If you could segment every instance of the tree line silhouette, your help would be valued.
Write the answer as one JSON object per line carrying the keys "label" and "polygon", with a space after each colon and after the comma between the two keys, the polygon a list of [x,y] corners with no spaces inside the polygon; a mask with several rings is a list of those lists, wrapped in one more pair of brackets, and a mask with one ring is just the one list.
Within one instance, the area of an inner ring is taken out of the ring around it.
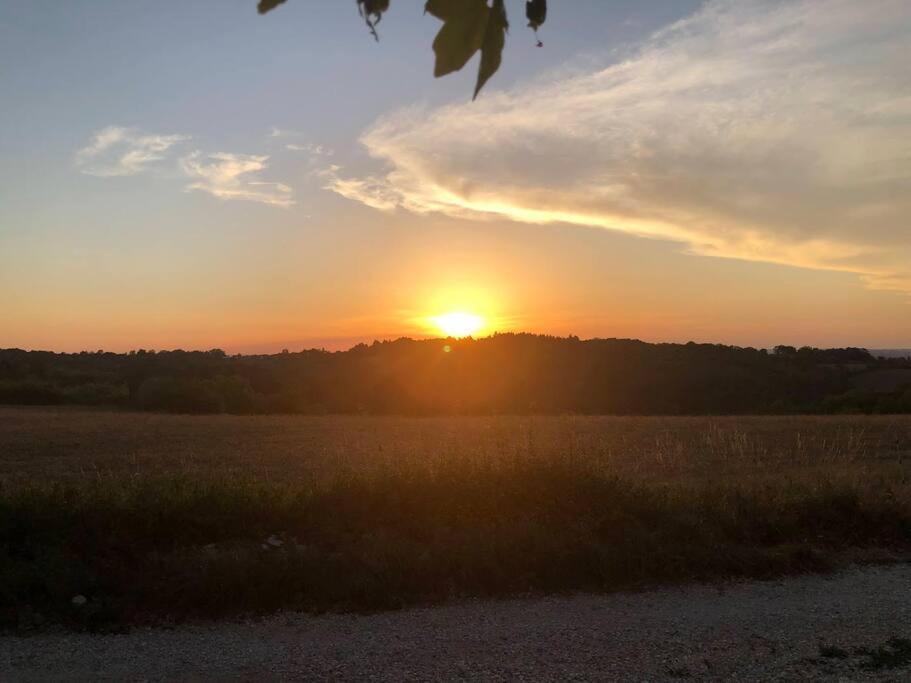
{"label": "tree line silhouette", "polygon": [[911,376],[911,360],[876,358],[862,348],[822,349],[780,346],[770,350],[709,344],[651,344],[635,340],[562,338],[524,334],[500,334],[484,339],[399,340],[361,344],[346,351],[309,350],[268,355],[228,355],[222,351],[134,351],[124,354],[97,351],[70,354],[12,349],[0,351],[0,403],[28,405],[75,404],[182,413],[255,413],[456,415],[461,414],[565,414],[670,415],[858,412],[911,413],[911,377],[904,386],[891,381],[884,391],[858,379],[892,373],[899,378]]}

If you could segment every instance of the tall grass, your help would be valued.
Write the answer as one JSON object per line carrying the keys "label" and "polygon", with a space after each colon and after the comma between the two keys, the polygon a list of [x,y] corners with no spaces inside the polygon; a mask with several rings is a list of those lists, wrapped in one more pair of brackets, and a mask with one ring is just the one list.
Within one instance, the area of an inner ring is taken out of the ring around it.
{"label": "tall grass", "polygon": [[362,471],[382,462],[407,467],[429,461],[497,460],[506,457],[582,459],[619,476],[650,480],[711,477],[729,473],[738,477],[799,467],[877,466],[880,461],[911,459],[911,416],[637,418],[567,416],[563,417],[386,418],[341,416],[319,418],[287,416],[187,416],[42,409],[0,409],[0,481],[12,485],[39,480],[84,482],[95,477],[185,473],[194,476],[239,476],[284,481],[334,475],[341,466]]}
{"label": "tall grass", "polygon": [[[464,596],[497,596],[573,590],[602,591],[653,583],[724,577],[768,576],[833,567],[846,552],[872,548],[903,550],[911,547],[911,493],[901,465],[848,464],[723,476],[646,478],[618,474],[595,459],[568,454],[524,454],[488,458],[380,459],[370,468],[338,467],[332,474],[288,480],[199,471],[175,475],[109,473],[85,478],[20,484],[0,488],[0,616],[5,627],[26,627],[49,620],[90,628],[264,612],[280,609],[327,610],[373,610]],[[76,595],[86,596],[84,606],[71,603]]]}

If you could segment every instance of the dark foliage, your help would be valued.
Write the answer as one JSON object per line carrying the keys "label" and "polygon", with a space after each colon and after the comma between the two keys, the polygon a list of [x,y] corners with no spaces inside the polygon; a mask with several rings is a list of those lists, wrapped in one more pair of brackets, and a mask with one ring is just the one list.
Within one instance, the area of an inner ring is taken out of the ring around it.
{"label": "dark foliage", "polygon": [[559,338],[521,334],[504,334],[477,340],[401,340],[359,345],[345,352],[310,351],[254,356],[228,356],[221,350],[69,354],[0,350],[0,403],[110,405],[135,409],[187,413],[340,413],[442,415],[467,414],[575,414],[662,415],[801,413],[911,413],[911,386],[858,381],[875,373],[877,378],[911,367],[911,360],[875,359],[863,349],[821,349],[778,346],[773,351],[708,344],[650,344],[634,340]]}
{"label": "dark foliage", "polygon": [[[509,25],[504,0],[437,0],[426,0],[424,12],[442,21],[443,25],[433,43],[435,58],[434,76],[439,77],[462,69],[476,53],[481,52],[480,64],[473,99],[477,97],[482,88],[500,67]],[[357,0],[358,12],[365,21],[369,31],[375,40],[379,41],[378,26],[384,14],[390,7],[390,0]],[[528,25],[536,34],[547,18],[547,0],[529,0],[526,4],[526,15],[529,21]],[[259,14],[266,14],[287,0],[260,0],[257,6]],[[543,44],[539,39],[536,43],[540,48]]]}
{"label": "dark foliage", "polygon": [[569,460],[518,461],[505,456],[499,461],[445,464],[435,470],[413,466],[365,475],[340,473],[322,485],[305,481],[280,485],[236,477],[95,479],[73,484],[41,484],[0,492],[0,626],[26,629],[60,621],[88,629],[289,609],[374,610],[465,596],[509,595],[570,590],[610,590],[633,585],[738,576],[766,576],[825,569],[838,563],[839,553],[864,548],[907,549],[911,543],[911,515],[904,490],[868,477],[869,481],[779,478],[772,484],[749,480],[739,484],[649,484],[622,480]]}

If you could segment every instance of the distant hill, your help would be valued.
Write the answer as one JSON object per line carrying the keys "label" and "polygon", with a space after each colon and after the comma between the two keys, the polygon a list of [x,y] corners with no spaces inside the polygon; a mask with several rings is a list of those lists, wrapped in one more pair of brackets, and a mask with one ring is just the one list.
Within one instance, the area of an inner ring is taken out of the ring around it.
{"label": "distant hill", "polygon": [[771,350],[708,344],[651,344],[635,340],[559,338],[526,334],[501,334],[482,339],[397,340],[358,345],[346,351],[310,350],[270,355],[229,356],[221,350],[66,354],[11,349],[0,351],[0,403],[102,405],[129,409],[193,413],[350,413],[427,415],[520,413],[563,414],[677,415],[758,413],[911,412],[911,360],[878,357],[861,348],[823,349],[778,346]]}
{"label": "distant hill", "polygon": [[870,352],[874,357],[881,358],[900,358],[911,359],[911,349],[871,349]]}

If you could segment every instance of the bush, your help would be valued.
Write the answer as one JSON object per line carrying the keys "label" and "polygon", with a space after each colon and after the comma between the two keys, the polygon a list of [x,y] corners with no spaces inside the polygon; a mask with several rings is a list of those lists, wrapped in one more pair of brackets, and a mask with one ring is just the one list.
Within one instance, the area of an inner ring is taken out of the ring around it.
{"label": "bush", "polygon": [[156,377],[145,380],[141,385],[138,394],[138,404],[142,409],[147,410],[180,413],[221,413],[225,410],[224,400],[213,388],[203,381],[191,379],[178,379],[167,377]]}
{"label": "bush", "polygon": [[255,393],[249,383],[244,378],[233,376],[218,376],[211,379],[189,379],[166,377],[155,377],[145,380],[139,387],[137,403],[139,407],[145,410],[179,413],[230,413],[241,414],[262,412],[265,404],[263,397]]}
{"label": "bush", "polygon": [[60,392],[66,403],[91,406],[109,406],[124,404],[127,398],[127,390],[125,385],[113,385],[91,382],[63,388]]}
{"label": "bush", "polygon": [[65,397],[60,389],[45,381],[33,379],[23,380],[0,380],[0,404],[25,405],[57,405],[65,402]]}

